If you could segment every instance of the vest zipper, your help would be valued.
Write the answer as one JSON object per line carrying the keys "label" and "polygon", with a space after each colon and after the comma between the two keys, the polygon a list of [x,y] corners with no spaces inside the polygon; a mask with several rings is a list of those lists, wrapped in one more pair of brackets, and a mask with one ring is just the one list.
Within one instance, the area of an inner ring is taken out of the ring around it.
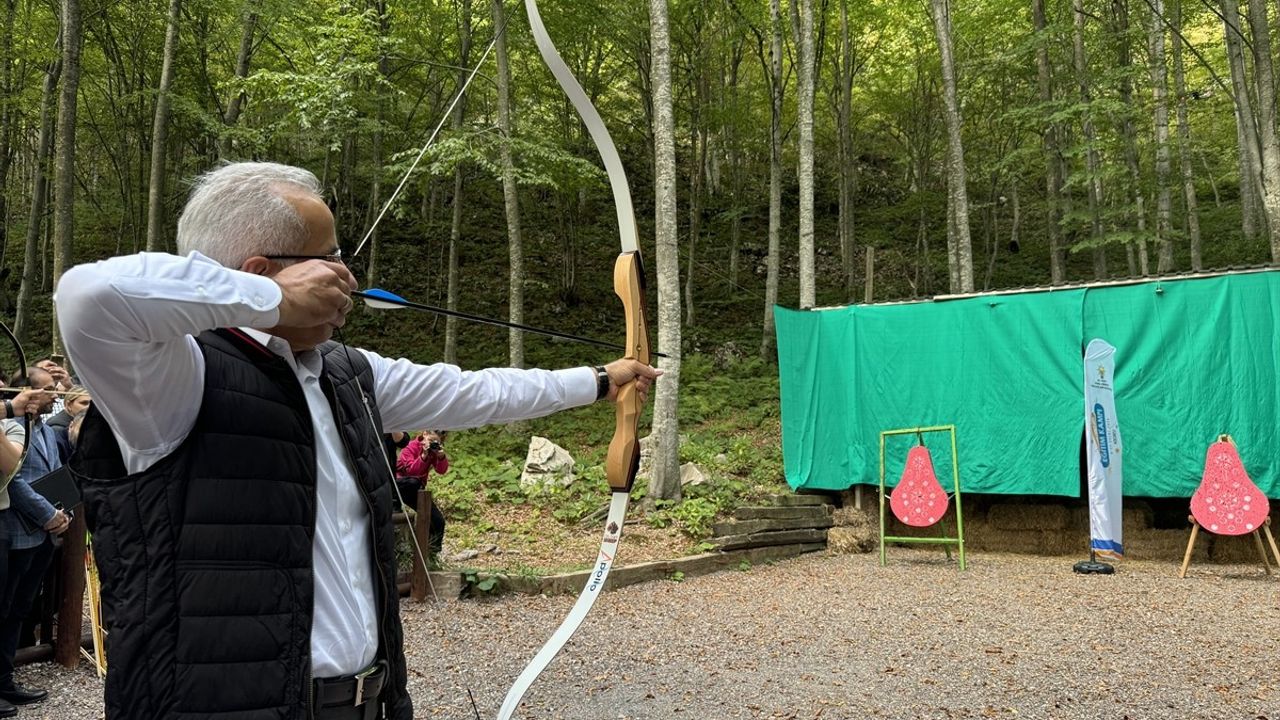
{"label": "vest zipper", "polygon": [[[311,720],[315,720],[315,706],[314,661],[310,650],[311,636],[314,631],[315,591],[314,549],[312,549],[313,561],[309,565],[310,583],[312,587],[312,608],[308,625],[307,640],[308,644],[307,681],[307,717]],[[313,515],[311,520],[314,545],[316,518],[318,511],[318,479],[312,486],[313,496],[312,501]],[[314,430],[312,434],[313,453],[317,444],[314,435]],[[318,473],[318,467],[313,467],[313,475]]]}

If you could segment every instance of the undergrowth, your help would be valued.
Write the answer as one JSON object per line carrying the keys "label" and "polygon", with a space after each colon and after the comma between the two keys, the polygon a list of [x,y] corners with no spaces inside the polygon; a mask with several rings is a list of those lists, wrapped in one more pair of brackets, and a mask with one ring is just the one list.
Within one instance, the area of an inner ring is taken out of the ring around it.
{"label": "undergrowth", "polygon": [[[455,545],[480,544],[494,532],[534,539],[546,534],[543,521],[578,526],[607,504],[610,496],[603,469],[603,459],[614,428],[614,412],[608,403],[597,404],[506,427],[493,427],[451,433],[447,446],[452,467],[447,475],[432,478],[431,488],[438,503],[447,511],[449,536]],[[689,552],[706,550],[713,523],[741,504],[788,490],[782,472],[777,370],[757,360],[732,359],[717,364],[701,355],[687,359],[682,366],[679,411],[681,463],[696,463],[706,481],[684,487],[683,498],[677,502],[662,500],[647,502],[648,490],[642,478],[633,490],[633,516],[657,528],[674,527],[689,539]],[[575,478],[569,485],[529,491],[520,488],[520,474],[531,436],[543,436],[565,448],[577,461]],[[527,505],[538,511],[517,526],[494,528],[489,509],[503,505]],[[648,434],[649,411],[641,421],[641,436]]]}

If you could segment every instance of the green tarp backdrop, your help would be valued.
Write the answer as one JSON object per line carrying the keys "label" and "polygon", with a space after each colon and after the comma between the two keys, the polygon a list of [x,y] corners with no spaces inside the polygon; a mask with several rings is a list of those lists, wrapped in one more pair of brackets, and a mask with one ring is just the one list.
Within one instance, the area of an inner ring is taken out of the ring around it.
{"label": "green tarp backdrop", "polygon": [[[776,309],[785,474],[794,489],[845,489],[856,483],[878,483],[880,431],[955,423],[964,492],[1079,496],[1080,451],[1083,426],[1083,346],[1098,337],[1116,346],[1116,411],[1124,445],[1124,495],[1188,498],[1198,485],[1207,448],[1222,432],[1234,436],[1251,478],[1272,498],[1280,496],[1280,273],[1270,271],[1105,287],[983,296],[949,301],[860,306],[814,311]],[[887,483],[896,484],[913,437],[897,437],[888,444]],[[943,440],[926,437],[939,467],[948,463]]]}

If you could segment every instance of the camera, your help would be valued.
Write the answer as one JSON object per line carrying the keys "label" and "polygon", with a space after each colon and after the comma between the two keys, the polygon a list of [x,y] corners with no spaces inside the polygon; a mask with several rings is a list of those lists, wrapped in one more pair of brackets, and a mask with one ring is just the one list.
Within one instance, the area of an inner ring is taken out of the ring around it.
{"label": "camera", "polygon": [[439,441],[434,440],[429,442],[428,449],[430,452],[437,453],[442,450],[442,446]]}

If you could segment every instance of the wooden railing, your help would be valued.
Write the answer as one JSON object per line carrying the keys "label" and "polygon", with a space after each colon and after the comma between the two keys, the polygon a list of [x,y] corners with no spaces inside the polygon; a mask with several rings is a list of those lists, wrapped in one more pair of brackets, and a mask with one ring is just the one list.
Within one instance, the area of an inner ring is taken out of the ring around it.
{"label": "wooden railing", "polygon": [[430,552],[431,514],[432,494],[424,489],[419,489],[417,497],[416,510],[411,523],[408,515],[404,513],[396,513],[393,517],[393,522],[397,525],[409,525],[416,540],[416,547],[412,550],[413,562],[412,570],[408,573],[401,573],[396,580],[401,597],[408,596],[417,601],[423,601],[431,596],[430,582],[428,576],[429,569],[424,565],[416,548],[421,548],[424,554]]}

